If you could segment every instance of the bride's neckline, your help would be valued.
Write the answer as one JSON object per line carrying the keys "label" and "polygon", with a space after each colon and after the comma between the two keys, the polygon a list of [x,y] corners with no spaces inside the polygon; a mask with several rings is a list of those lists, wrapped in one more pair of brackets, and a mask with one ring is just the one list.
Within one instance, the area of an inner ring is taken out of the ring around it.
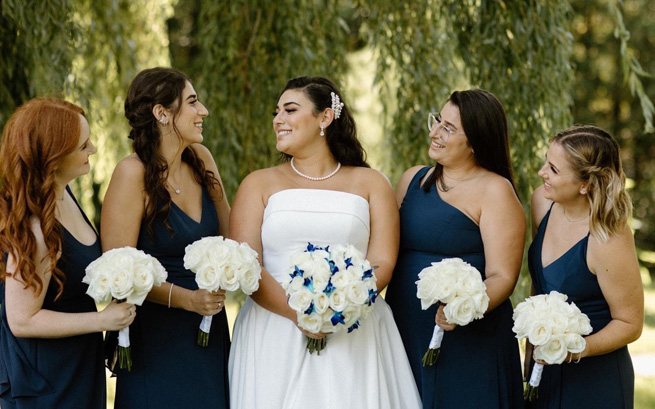
{"label": "bride's neckline", "polygon": [[339,194],[344,194],[353,197],[361,199],[363,201],[368,205],[368,200],[361,196],[357,194],[349,192],[335,190],[327,189],[298,188],[289,188],[287,189],[283,189],[276,192],[270,195],[268,199],[269,201],[275,196],[279,194],[297,192],[303,191],[316,192],[325,192]]}

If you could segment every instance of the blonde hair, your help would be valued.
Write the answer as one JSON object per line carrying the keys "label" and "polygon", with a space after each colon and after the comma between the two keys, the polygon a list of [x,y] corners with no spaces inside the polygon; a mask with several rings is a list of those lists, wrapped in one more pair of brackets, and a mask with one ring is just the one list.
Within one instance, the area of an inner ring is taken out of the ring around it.
{"label": "blonde hair", "polygon": [[632,202],[625,188],[625,176],[620,159],[618,142],[608,133],[597,127],[589,125],[573,126],[549,139],[551,143],[555,142],[561,145],[569,155],[572,169],[579,180],[587,183],[587,195],[591,210],[590,225],[590,232],[592,236],[602,241],[606,241],[619,230],[625,227],[632,214]]}

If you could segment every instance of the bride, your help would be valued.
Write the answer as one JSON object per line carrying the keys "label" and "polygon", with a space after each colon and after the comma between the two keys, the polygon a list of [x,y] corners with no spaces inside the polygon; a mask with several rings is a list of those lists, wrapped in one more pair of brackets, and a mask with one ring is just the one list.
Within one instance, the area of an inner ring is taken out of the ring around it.
{"label": "bride", "polygon": [[382,174],[369,168],[364,158],[365,153],[357,138],[354,120],[334,84],[321,77],[301,77],[289,81],[279,98],[273,121],[277,149],[290,161],[275,167],[256,171],[244,179],[235,197],[230,224],[232,238],[247,243],[260,254],[264,266],[259,290],[247,299],[236,320],[229,362],[230,398],[232,408],[398,408],[420,408],[420,399],[402,343],[390,309],[380,296],[375,303],[373,310],[355,331],[331,334],[324,350],[318,355],[306,351],[306,337],[322,338],[327,335],[309,333],[297,327],[296,312],[288,306],[285,292],[280,284],[286,278],[290,255],[306,248],[308,242],[321,247],[332,244],[352,244],[365,254],[371,265],[378,266],[375,272],[379,291],[388,285],[397,256],[399,239],[399,217],[391,185]]}

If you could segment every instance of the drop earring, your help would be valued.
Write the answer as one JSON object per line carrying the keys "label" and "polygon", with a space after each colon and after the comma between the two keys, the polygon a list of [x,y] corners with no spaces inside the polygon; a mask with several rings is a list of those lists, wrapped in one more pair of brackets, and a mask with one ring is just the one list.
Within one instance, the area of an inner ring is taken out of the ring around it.
{"label": "drop earring", "polygon": [[320,136],[325,136],[324,129],[324,128],[321,124],[320,129]]}

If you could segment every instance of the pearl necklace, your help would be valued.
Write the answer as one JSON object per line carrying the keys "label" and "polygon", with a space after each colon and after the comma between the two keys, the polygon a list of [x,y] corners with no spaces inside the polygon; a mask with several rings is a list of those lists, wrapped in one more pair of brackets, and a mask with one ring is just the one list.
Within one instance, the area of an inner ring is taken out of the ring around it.
{"label": "pearl necklace", "polygon": [[319,177],[313,177],[306,175],[302,173],[295,167],[293,162],[294,158],[292,156],[290,163],[291,167],[295,173],[304,178],[314,181],[322,181],[327,179],[331,177],[337,173],[340,169],[342,163],[338,163],[336,169],[329,174],[325,176]]}

